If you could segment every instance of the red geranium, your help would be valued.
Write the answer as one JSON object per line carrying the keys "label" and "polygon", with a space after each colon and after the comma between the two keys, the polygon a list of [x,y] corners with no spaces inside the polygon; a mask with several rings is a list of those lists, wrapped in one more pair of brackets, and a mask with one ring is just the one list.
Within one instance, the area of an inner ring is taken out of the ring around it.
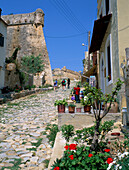
{"label": "red geranium", "polygon": [[64,148],[67,150],[68,150],[69,146],[67,144]]}
{"label": "red geranium", "polygon": [[92,157],[93,155],[94,154],[89,154],[88,157]]}
{"label": "red geranium", "polygon": [[112,142],[108,141],[108,145],[109,144]]}
{"label": "red geranium", "polygon": [[103,151],[107,152],[110,152],[110,149],[106,149]]}
{"label": "red geranium", "polygon": [[75,158],[73,156],[75,155],[71,155],[68,157],[72,160]]}
{"label": "red geranium", "polygon": [[69,149],[70,150],[76,150],[77,148],[77,144],[70,144]]}
{"label": "red geranium", "polygon": [[55,167],[54,170],[59,170],[60,168],[59,167]]}
{"label": "red geranium", "polygon": [[106,160],[108,164],[112,163],[113,161],[113,159],[111,158],[109,158]]}

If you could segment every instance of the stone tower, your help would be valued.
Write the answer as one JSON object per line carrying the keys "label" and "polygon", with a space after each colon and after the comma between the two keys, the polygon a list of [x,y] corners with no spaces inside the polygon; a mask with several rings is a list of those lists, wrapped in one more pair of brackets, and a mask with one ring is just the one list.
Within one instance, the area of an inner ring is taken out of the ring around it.
{"label": "stone tower", "polygon": [[52,72],[48,54],[45,40],[43,31],[44,23],[44,14],[42,9],[37,9],[35,12],[24,14],[9,15],[1,16],[8,25],[7,30],[7,56],[5,57],[10,57],[13,53],[16,48],[19,47],[20,47],[20,51],[19,49],[17,57],[20,59],[24,56],[28,56],[32,55],[36,56],[41,55],[42,58],[44,62],[44,66],[45,68],[44,70],[45,74],[45,78],[46,84],[50,84],[53,85]]}

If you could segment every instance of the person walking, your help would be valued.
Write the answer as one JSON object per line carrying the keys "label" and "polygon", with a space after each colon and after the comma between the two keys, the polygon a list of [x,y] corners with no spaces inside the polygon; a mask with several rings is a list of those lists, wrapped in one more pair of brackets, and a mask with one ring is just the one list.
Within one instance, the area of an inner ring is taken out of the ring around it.
{"label": "person walking", "polygon": [[57,83],[57,78],[54,83],[54,92],[56,90],[58,82]]}
{"label": "person walking", "polygon": [[68,89],[70,88],[70,79],[69,77],[67,81]]}
{"label": "person walking", "polygon": [[80,103],[80,97],[79,99],[80,90],[80,86],[79,85],[76,87],[74,87],[75,93],[75,99],[76,103]]}
{"label": "person walking", "polygon": [[65,78],[65,91],[66,89],[67,80]]}
{"label": "person walking", "polygon": [[66,83],[64,78],[62,81],[62,90],[65,90]]}

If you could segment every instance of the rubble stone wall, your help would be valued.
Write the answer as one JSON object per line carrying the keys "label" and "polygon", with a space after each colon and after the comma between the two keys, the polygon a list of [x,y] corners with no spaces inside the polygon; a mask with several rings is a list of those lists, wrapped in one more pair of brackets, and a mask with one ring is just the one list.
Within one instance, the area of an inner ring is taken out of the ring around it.
{"label": "rubble stone wall", "polygon": [[58,68],[54,69],[52,73],[53,73],[53,79],[57,79],[70,78],[72,80],[76,79],[79,80],[81,79],[81,74],[75,71],[69,70],[71,69],[66,69],[65,65],[62,69]]}

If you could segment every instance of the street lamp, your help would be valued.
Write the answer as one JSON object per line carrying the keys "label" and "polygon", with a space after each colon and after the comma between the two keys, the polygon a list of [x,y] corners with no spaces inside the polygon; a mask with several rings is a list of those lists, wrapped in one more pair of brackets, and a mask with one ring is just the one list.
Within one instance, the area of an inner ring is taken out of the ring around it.
{"label": "street lamp", "polygon": [[83,43],[82,42],[82,46],[88,47],[88,45],[87,45]]}

